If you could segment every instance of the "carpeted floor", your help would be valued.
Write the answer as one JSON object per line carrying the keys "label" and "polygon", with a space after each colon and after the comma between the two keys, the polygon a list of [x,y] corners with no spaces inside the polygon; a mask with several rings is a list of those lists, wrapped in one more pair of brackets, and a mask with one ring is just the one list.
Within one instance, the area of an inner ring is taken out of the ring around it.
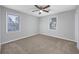
{"label": "carpeted floor", "polygon": [[79,54],[79,52],[76,46],[76,43],[74,42],[68,41],[61,39],[47,36],[43,35],[37,35],[30,37],[19,40],[17,40],[17,41],[2,45],[2,54]]}

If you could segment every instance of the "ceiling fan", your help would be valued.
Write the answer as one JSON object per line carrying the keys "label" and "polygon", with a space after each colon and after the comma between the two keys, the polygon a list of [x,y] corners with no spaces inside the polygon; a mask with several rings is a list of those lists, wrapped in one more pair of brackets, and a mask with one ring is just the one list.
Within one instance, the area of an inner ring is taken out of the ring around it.
{"label": "ceiling fan", "polygon": [[42,12],[46,12],[49,13],[49,10],[46,9],[50,7],[50,5],[34,5],[35,7],[39,9],[40,10],[33,10],[32,12],[40,11],[39,12],[40,15]]}

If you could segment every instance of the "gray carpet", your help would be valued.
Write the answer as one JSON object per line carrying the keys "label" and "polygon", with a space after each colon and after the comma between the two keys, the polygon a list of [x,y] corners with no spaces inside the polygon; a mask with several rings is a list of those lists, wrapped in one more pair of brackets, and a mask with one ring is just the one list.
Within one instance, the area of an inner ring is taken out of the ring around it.
{"label": "gray carpet", "polygon": [[43,35],[36,35],[31,37],[30,37],[19,40],[6,44],[2,45],[2,53],[5,54],[79,54],[79,51],[76,46],[76,43],[74,42],[69,41],[57,38],[53,37],[51,37]]}

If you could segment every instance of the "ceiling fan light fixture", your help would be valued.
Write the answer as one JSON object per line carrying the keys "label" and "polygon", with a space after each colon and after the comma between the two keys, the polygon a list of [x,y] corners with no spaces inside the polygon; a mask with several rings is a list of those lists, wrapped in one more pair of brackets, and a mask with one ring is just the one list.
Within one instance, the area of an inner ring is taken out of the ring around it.
{"label": "ceiling fan light fixture", "polygon": [[40,10],[41,13],[44,11]]}
{"label": "ceiling fan light fixture", "polygon": [[49,10],[46,9],[50,7],[50,5],[45,5],[47,6],[43,5],[36,5],[34,6],[40,10],[35,10],[31,12],[39,11],[39,15],[40,14],[43,12],[49,13]]}

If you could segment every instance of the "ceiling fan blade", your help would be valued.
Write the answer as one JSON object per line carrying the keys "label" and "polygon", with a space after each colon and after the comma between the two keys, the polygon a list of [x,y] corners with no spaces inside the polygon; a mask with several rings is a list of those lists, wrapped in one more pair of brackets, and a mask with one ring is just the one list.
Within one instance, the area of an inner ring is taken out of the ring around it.
{"label": "ceiling fan blade", "polygon": [[42,8],[37,5],[34,6],[41,10]]}
{"label": "ceiling fan blade", "polygon": [[35,12],[40,10],[34,10],[31,12]]}
{"label": "ceiling fan blade", "polygon": [[49,5],[46,6],[42,9],[45,9],[51,6]]}
{"label": "ceiling fan blade", "polygon": [[42,11],[47,12],[48,12],[50,11],[44,10]]}

